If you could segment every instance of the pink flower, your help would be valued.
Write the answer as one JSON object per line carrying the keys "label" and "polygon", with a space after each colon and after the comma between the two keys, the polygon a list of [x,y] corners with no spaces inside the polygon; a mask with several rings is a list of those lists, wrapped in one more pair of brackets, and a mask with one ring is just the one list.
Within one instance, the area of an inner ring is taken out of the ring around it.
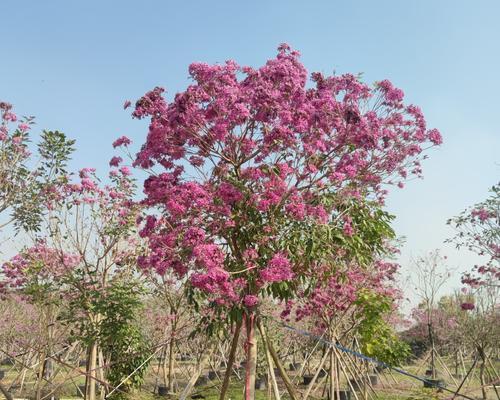
{"label": "pink flower", "polygon": [[465,311],[470,311],[474,309],[475,307],[475,305],[471,303],[462,303],[461,305],[461,309]]}
{"label": "pink flower", "polygon": [[119,170],[124,176],[128,176],[132,174],[131,173],[130,169],[126,166],[121,166]]}
{"label": "pink flower", "polygon": [[30,128],[30,126],[29,125],[25,123],[21,123],[20,125],[19,123],[18,129],[23,132],[27,132]]}
{"label": "pink flower", "polygon": [[439,145],[443,143],[442,137],[440,133],[437,129],[431,129],[428,133],[429,140],[436,145]]}
{"label": "pink flower", "polygon": [[478,219],[482,222],[483,222],[493,216],[488,210],[484,209],[473,209],[471,213],[472,217],[478,217]]}
{"label": "pink flower", "polygon": [[249,308],[253,307],[257,305],[259,301],[257,296],[253,295],[245,295],[243,302],[245,306]]}
{"label": "pink flower", "polygon": [[125,136],[121,136],[121,137],[114,141],[112,145],[113,145],[114,148],[121,146],[127,146],[131,144],[131,140]]}
{"label": "pink flower", "polygon": [[290,262],[286,256],[282,253],[276,253],[270,261],[268,262],[267,267],[260,271],[260,277],[263,281],[268,282],[275,282],[288,281],[294,278],[294,273],[292,272]]}
{"label": "pink flower", "polygon": [[219,195],[222,200],[226,203],[230,205],[231,205],[239,201],[244,197],[236,187],[229,183],[225,182],[224,182],[219,186],[218,193]]}
{"label": "pink flower", "polygon": [[124,103],[123,108],[126,109],[131,106],[131,102],[130,100],[126,100]]}
{"label": "pink flower", "polygon": [[108,164],[113,167],[118,167],[119,165],[123,160],[121,157],[117,156],[113,156]]}
{"label": "pink flower", "polygon": [[352,219],[348,216],[347,215],[344,219],[343,231],[345,235],[350,237],[351,236],[354,234],[354,230],[352,226]]}

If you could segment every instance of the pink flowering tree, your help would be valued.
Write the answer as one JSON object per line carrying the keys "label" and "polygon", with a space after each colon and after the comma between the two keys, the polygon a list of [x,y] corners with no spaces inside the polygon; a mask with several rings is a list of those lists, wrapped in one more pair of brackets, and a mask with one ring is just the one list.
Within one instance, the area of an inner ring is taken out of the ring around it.
{"label": "pink flowering tree", "polygon": [[33,246],[26,249],[2,265],[0,273],[2,280],[0,285],[3,295],[12,298],[22,297],[30,304],[34,306],[37,313],[39,326],[36,330],[39,334],[36,347],[30,347],[28,338],[20,338],[20,341],[29,344],[25,351],[30,354],[34,348],[40,349],[37,362],[39,367],[36,391],[37,399],[41,396],[42,375],[46,379],[50,379],[54,371],[52,359],[57,345],[57,320],[61,315],[61,308],[63,296],[64,279],[71,274],[80,261],[80,255],[62,252],[50,247],[45,242],[41,241]]}
{"label": "pink flowering tree", "polygon": [[472,301],[464,302],[461,306],[465,317],[463,325],[465,337],[475,350],[481,359],[480,372],[480,379],[483,386],[483,399],[487,396],[484,386],[487,372],[486,368],[494,348],[499,348],[498,339],[500,335],[498,331],[499,324],[500,264],[500,184],[496,184],[491,188],[489,197],[485,200],[464,211],[458,216],[451,218],[448,222],[458,233],[448,241],[456,244],[457,248],[464,248],[486,259],[483,265],[476,265],[462,276],[462,282],[465,286],[464,290],[472,297]]}
{"label": "pink flowering tree", "polygon": [[462,299],[461,303],[457,305],[459,331],[463,339],[463,342],[479,362],[479,379],[481,383],[482,395],[482,399],[487,399],[487,387],[489,382],[493,382],[497,379],[489,370],[489,365],[500,347],[500,296],[499,298],[500,291],[499,287],[486,284],[478,286],[475,281],[472,285],[467,284],[463,291]]}
{"label": "pink flowering tree", "polygon": [[[46,226],[49,233],[48,241],[61,252],[69,249],[80,256],[81,261],[66,281],[72,290],[67,297],[67,313],[64,317],[65,322],[75,326],[76,337],[88,347],[87,397],[94,399],[96,395],[96,382],[94,376],[102,380],[107,379],[112,386],[116,386],[131,372],[142,363],[147,355],[135,314],[140,307],[141,285],[133,275],[135,263],[140,246],[135,228],[139,209],[133,198],[135,194],[135,185],[128,167],[116,156],[109,161],[112,168],[109,175],[109,183],[101,183],[93,168],[84,168],[79,173],[79,180],[60,187],[52,195],[52,202],[48,204],[50,210]],[[113,396],[119,396],[133,386],[141,383],[144,369],[140,369]],[[105,363],[109,363],[114,366],[104,370]],[[96,373],[98,359],[100,367]]]}
{"label": "pink flowering tree", "polygon": [[16,230],[23,229],[33,231],[39,230],[45,210],[43,199],[48,197],[50,187],[66,182],[66,164],[73,150],[74,141],[67,139],[63,133],[56,131],[43,131],[35,153],[31,154],[30,143],[31,139],[30,132],[34,123],[34,117],[25,117],[18,119],[11,104],[0,100],[0,231],[10,224],[14,224]]}
{"label": "pink flowering tree", "polygon": [[[394,365],[402,361],[408,354],[408,347],[400,341],[388,322],[391,315],[396,311],[397,301],[400,295],[395,285],[395,276],[399,268],[397,264],[375,260],[372,265],[364,265],[351,261],[346,262],[344,254],[344,262],[337,260],[335,268],[329,265],[318,266],[317,278],[312,286],[299,296],[295,305],[291,300],[287,305],[284,314],[292,313],[298,321],[305,319],[313,326],[313,331],[316,335],[334,343],[339,343],[349,347],[356,342],[363,354]],[[315,373],[306,391],[305,399],[315,384],[321,370],[329,363],[330,379],[330,393],[334,393],[340,377],[339,358],[334,349],[330,348],[324,353],[321,361],[316,367]],[[345,376],[348,380],[356,376]]]}
{"label": "pink flowering tree", "polygon": [[477,265],[472,268],[472,271],[465,273],[462,279],[463,283],[470,286],[475,287],[486,285],[499,287],[500,283],[500,183],[492,187],[490,191],[491,195],[484,201],[464,211],[458,216],[451,219],[447,222],[458,232],[449,242],[455,243],[458,248],[464,248],[486,258],[486,262],[482,265]]}
{"label": "pink flowering tree", "polygon": [[140,260],[140,266],[161,272],[172,270],[182,279],[187,277],[193,287],[215,306],[219,306],[220,316],[245,322],[247,337],[247,354],[246,399],[253,399],[256,361],[255,323],[261,298],[268,296],[286,300],[295,297],[297,285],[304,278],[315,274],[316,263],[313,255],[318,246],[317,237],[323,237],[322,246],[341,247],[343,239],[355,236],[350,207],[359,199],[371,198],[382,203],[386,194],[384,183],[402,186],[407,177],[421,175],[420,160],[424,149],[442,143],[438,130],[428,129],[419,107],[404,104],[402,91],[386,80],[369,87],[353,75],[327,76],[313,72],[310,82],[297,52],[281,44],[277,56],[260,68],[242,67],[231,60],[222,65],[190,64],[189,71],[193,83],[170,102],[163,97],[163,89],[157,87],[136,102],[133,117],[150,119],[148,136],[135,161],[136,166],[151,170],[151,176],[144,182],[145,204],[159,211],[151,213],[144,221],[141,235],[148,238],[150,253]]}
{"label": "pink flowering tree", "polygon": [[[175,362],[177,349],[184,343],[188,342],[196,326],[196,315],[191,304],[188,303],[188,286],[185,281],[180,281],[174,276],[173,271],[167,271],[160,275],[154,270],[148,269],[142,271],[147,283],[150,285],[153,296],[148,302],[145,312],[145,317],[150,322],[151,332],[155,335],[154,343],[162,343],[161,360],[163,364],[163,380],[164,384],[170,393],[174,393]],[[206,335],[202,335],[205,340]]]}
{"label": "pink flowering tree", "polygon": [[[64,298],[62,312],[58,319],[73,328],[74,335],[70,339],[79,341],[87,350],[87,398],[94,400],[96,395],[96,378],[116,385],[141,363],[146,354],[141,338],[141,333],[134,314],[139,306],[140,286],[133,274],[139,248],[135,227],[138,214],[138,205],[133,201],[135,186],[128,167],[122,164],[117,156],[110,161],[112,167],[108,184],[100,182],[92,168],[85,168],[80,171],[77,180],[64,182],[59,185],[52,185],[43,205],[47,210],[42,219],[43,235],[41,241],[43,251],[28,250],[30,264],[27,263],[24,252],[3,266],[3,274],[10,278],[9,286],[27,288],[33,279],[56,296]],[[118,396],[130,387],[141,382],[143,372],[139,371],[113,395]],[[112,364],[112,368],[105,368],[105,363]]]}

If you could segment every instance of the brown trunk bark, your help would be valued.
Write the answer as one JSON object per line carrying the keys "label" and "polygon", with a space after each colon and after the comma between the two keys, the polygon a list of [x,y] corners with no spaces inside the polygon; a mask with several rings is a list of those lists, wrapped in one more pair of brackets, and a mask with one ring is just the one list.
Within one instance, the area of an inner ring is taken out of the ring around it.
{"label": "brown trunk bark", "polygon": [[336,369],[335,358],[334,352],[331,349],[329,352],[330,356],[330,360],[329,381],[329,396],[330,400],[334,400],[335,396],[334,394],[336,390],[335,380],[336,381],[335,377],[336,373]]}
{"label": "brown trunk bark", "polygon": [[435,364],[435,346],[433,333],[432,328],[432,324],[428,322],[428,332],[431,350],[431,365],[432,379],[436,379]]}
{"label": "brown trunk bark", "polygon": [[170,345],[164,345],[166,346],[165,351],[165,356],[164,356],[162,361],[163,377],[163,382],[166,387],[168,387],[168,361],[167,352]]}
{"label": "brown trunk bark", "polygon": [[85,397],[89,400],[96,400],[96,380],[94,379],[96,376],[97,352],[97,345],[94,341],[90,347],[88,365],[89,365],[87,378],[88,380],[88,387],[87,385],[88,390]]}
{"label": "brown trunk bark", "polygon": [[483,400],[487,400],[487,396],[486,383],[484,377],[485,370],[486,364],[486,355],[482,349],[478,349],[481,358],[481,362],[479,376],[481,385],[482,397]]}
{"label": "brown trunk bark", "polygon": [[174,387],[173,381],[174,371],[174,351],[175,339],[173,335],[174,334],[172,331],[172,336],[170,342],[169,349],[168,370],[168,385],[167,385],[169,393],[173,393]]}
{"label": "brown trunk bark", "polygon": [[42,396],[41,395],[42,385],[44,366],[45,359],[46,357],[45,352],[43,349],[40,355],[39,365],[37,379],[36,400],[40,400]]}
{"label": "brown trunk bark", "polygon": [[257,354],[257,344],[255,336],[255,312],[251,312],[246,316],[245,325],[246,323],[247,344],[246,366],[245,385],[245,397],[244,395],[245,400],[255,400],[255,382],[256,376]]}

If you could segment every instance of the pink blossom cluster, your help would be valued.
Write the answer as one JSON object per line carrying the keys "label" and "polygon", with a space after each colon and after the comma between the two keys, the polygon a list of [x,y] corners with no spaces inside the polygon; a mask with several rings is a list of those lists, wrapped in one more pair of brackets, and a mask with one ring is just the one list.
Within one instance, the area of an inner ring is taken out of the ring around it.
{"label": "pink blossom cluster", "polygon": [[[30,156],[30,153],[27,146],[28,133],[33,123],[33,117],[23,118],[20,121],[13,111],[13,106],[9,103],[0,100],[0,149],[5,152],[9,152],[9,159],[12,160],[18,157],[22,160]],[[9,132],[9,125],[13,123],[18,123],[15,129]]]}
{"label": "pink blossom cluster", "polygon": [[123,161],[120,157],[114,156],[110,163],[112,167],[118,167],[111,169],[110,174],[111,183],[103,185],[97,177],[95,168],[83,168],[78,173],[79,181],[73,182],[69,182],[50,187],[46,190],[51,192],[47,195],[48,201],[46,205],[48,209],[53,210],[64,204],[65,207],[83,206],[87,206],[99,212],[100,223],[107,223],[122,226],[126,226],[134,223],[137,216],[137,208],[132,198],[135,191],[135,185],[131,175],[130,169],[124,165],[119,167],[119,164]]}
{"label": "pink blossom cluster", "polygon": [[[357,302],[360,295],[367,292],[376,293],[394,300],[400,295],[394,284],[395,275],[399,269],[399,265],[382,261],[377,261],[369,268],[362,267],[356,264],[351,264],[345,270],[336,272],[331,277],[326,267],[324,271],[326,275],[324,279],[320,276],[310,295],[301,298],[294,308],[297,321],[307,317],[311,317],[322,327],[326,329],[334,318],[340,317],[347,312],[360,312]],[[287,317],[292,308],[288,306],[282,316]]]}
{"label": "pink blossom cluster", "polygon": [[[153,268],[161,274],[170,269],[182,277],[189,276],[193,284],[222,303],[253,303],[267,285],[292,280],[304,272],[298,266],[299,254],[293,255],[284,245],[287,230],[305,223],[310,225],[335,224],[346,237],[356,233],[349,215],[340,216],[339,204],[348,200],[371,197],[383,203],[387,192],[383,184],[396,184],[411,176],[421,176],[420,158],[424,149],[442,143],[438,130],[427,128],[422,112],[417,106],[404,104],[404,93],[386,80],[369,87],[353,75],[328,76],[318,73],[311,74],[311,83],[297,53],[284,43],[278,49],[278,55],[259,68],[241,67],[232,60],[220,65],[190,64],[189,71],[193,83],[170,102],[164,98],[164,89],[156,87],[136,102],[133,117],[150,119],[147,139],[137,156],[135,165],[147,169],[158,167],[160,171],[153,173],[144,183],[145,205],[161,211],[143,220],[141,236],[148,239],[149,253],[138,261],[143,268]],[[128,143],[118,139],[116,146]]]}
{"label": "pink blossom cluster", "polygon": [[461,305],[461,309],[465,311],[469,311],[474,310],[475,306],[473,303],[462,303]]}
{"label": "pink blossom cluster", "polygon": [[2,290],[9,290],[22,289],[34,281],[41,283],[56,283],[62,279],[78,265],[81,259],[79,255],[60,251],[54,248],[48,247],[45,242],[41,241],[34,246],[26,249],[3,264],[1,268],[2,280]]}
{"label": "pink blossom cluster", "polygon": [[477,254],[488,258],[484,265],[475,265],[470,272],[465,273],[462,277],[462,283],[473,288],[478,288],[482,286],[498,287],[500,280],[500,244],[498,240],[498,233],[500,230],[500,183],[493,186],[490,190],[491,194],[487,199],[480,203],[463,212],[458,216],[449,220],[448,223],[454,227],[457,232],[456,236],[448,241],[456,243],[457,247],[465,247],[469,250]]}

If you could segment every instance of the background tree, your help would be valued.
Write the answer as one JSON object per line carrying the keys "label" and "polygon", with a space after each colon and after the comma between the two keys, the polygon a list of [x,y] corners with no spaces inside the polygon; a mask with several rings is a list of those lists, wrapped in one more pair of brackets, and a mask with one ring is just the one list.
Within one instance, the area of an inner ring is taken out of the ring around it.
{"label": "background tree", "polygon": [[415,272],[415,289],[418,296],[420,297],[422,309],[424,310],[428,333],[430,352],[430,367],[432,379],[436,379],[436,349],[435,336],[433,324],[436,317],[436,309],[440,291],[451,275],[451,271],[446,265],[446,256],[442,256],[439,250],[435,250],[425,255],[417,258],[412,261],[412,268]]}
{"label": "background tree", "polygon": [[[52,188],[67,181],[67,164],[73,150],[74,140],[68,140],[63,133],[56,131],[43,131],[40,141],[37,146],[37,155],[32,155],[30,147],[30,131],[34,122],[34,117],[23,117],[20,121],[13,111],[12,105],[6,102],[0,101],[0,215],[2,219],[0,223],[0,231],[8,225],[13,223],[17,231],[21,228],[33,231],[39,231],[42,217],[46,212],[46,203],[50,197]],[[16,124],[15,128],[10,128],[11,124]]]}
{"label": "background tree", "polygon": [[465,248],[481,256],[485,256],[487,260],[484,265],[477,265],[473,267],[471,271],[464,274],[463,279],[464,283],[471,286],[478,286],[484,284],[496,286],[500,286],[500,182],[490,189],[490,196],[484,201],[464,211],[459,215],[448,220],[448,224],[452,226],[457,232],[455,236],[447,241],[456,244],[456,248]]}

